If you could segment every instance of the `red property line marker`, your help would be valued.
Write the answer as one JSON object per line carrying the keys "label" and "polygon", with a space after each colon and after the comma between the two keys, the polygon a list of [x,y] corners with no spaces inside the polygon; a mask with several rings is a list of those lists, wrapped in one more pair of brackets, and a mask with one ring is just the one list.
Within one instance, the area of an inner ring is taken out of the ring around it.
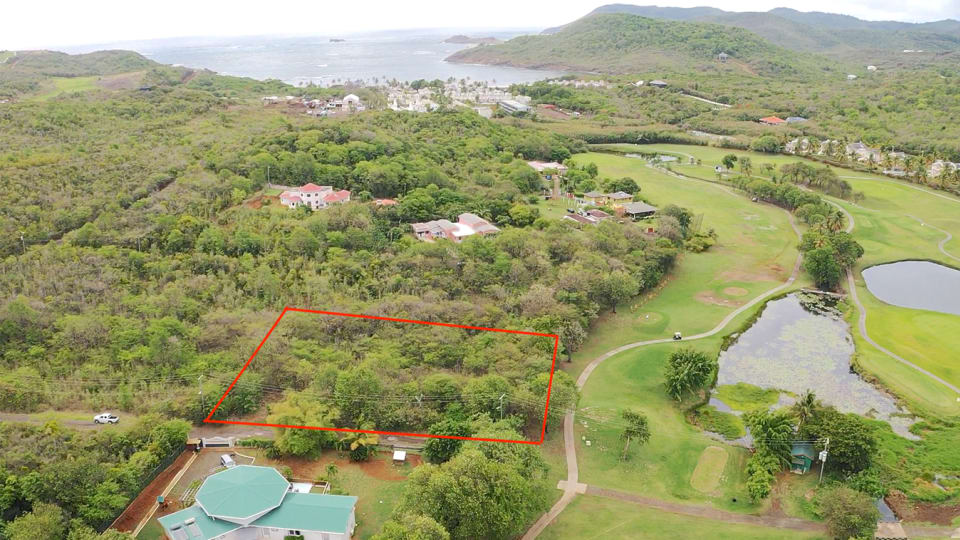
{"label": "red property line marker", "polygon": [[[287,306],[280,314],[244,365],[215,405],[203,422],[211,423],[271,427],[379,434],[481,441],[539,445],[544,442],[551,390],[559,344],[559,335],[542,333],[435,322],[325,311],[296,308]],[[388,321],[393,322],[428,325],[545,337],[554,338],[554,345],[541,433],[539,441],[498,439],[429,434],[326,427],[292,425],[212,419],[215,413],[285,315],[288,311],[317,314]]]}

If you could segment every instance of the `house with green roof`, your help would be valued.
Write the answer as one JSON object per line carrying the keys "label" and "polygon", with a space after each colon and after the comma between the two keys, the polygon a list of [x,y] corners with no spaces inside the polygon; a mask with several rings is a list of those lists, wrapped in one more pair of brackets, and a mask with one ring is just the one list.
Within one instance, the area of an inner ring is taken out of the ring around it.
{"label": "house with green roof", "polygon": [[170,540],[245,540],[268,539],[282,540],[288,536],[301,536],[306,540],[350,540],[354,530],[356,497],[294,492],[291,484],[273,467],[241,465],[214,474],[206,478],[196,494],[194,506],[157,519]]}

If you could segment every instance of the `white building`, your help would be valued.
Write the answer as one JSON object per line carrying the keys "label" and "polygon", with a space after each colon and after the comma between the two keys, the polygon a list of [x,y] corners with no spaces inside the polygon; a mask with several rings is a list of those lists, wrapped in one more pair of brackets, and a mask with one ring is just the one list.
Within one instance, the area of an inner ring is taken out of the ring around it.
{"label": "white building", "polygon": [[315,210],[322,209],[334,204],[349,202],[350,198],[350,191],[346,190],[334,190],[332,186],[319,186],[309,183],[299,188],[283,191],[279,196],[281,204],[289,208],[295,208],[301,206],[308,206]]}

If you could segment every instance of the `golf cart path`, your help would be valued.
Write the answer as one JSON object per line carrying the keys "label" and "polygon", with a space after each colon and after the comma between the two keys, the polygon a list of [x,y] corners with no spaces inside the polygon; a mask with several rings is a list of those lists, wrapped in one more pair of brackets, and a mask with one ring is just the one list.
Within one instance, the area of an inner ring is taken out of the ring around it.
{"label": "golf cart path", "polygon": [[[865,341],[886,355],[942,384],[956,393],[960,395],[960,388],[925,369],[905,359],[882,346],[871,338],[868,333],[866,327],[867,312],[865,307],[859,299],[852,269],[846,270],[849,294],[858,311],[858,331]],[[845,229],[846,233],[851,233],[855,225],[854,216],[839,204],[829,199],[824,199],[832,205],[839,209],[846,215],[848,223]],[[925,224],[944,233],[948,236],[938,244],[939,250],[949,257],[960,260],[943,250],[943,245],[952,238],[952,235],[948,232],[928,224]],[[923,224],[925,223],[918,217],[907,215]]]}
{"label": "golf cart path", "polygon": [[942,254],[957,261],[960,261],[960,257],[955,256],[945,250],[945,246],[953,237],[952,233],[949,232],[924,221],[920,218],[912,215],[907,216],[917,221],[923,226],[929,227],[944,234],[945,238],[938,243],[938,247]]}
{"label": "golf cart path", "polygon": [[[579,475],[573,429],[574,425],[574,413],[567,413],[564,418],[564,444],[568,475],[567,479],[557,486],[563,489],[562,497],[523,535],[523,540],[533,540],[562,512],[578,493],[589,493],[590,489],[597,490],[579,482]],[[798,255],[791,274],[786,282],[759,295],[730,313],[711,330],[684,338],[684,341],[697,340],[712,336],[720,332],[736,317],[765,299],[792,285],[798,276],[802,260],[802,255]],[[577,379],[577,388],[582,390],[590,375],[603,361],[622,352],[648,345],[675,342],[671,337],[624,344],[597,357],[586,366]],[[678,507],[688,508],[692,515],[708,517],[704,512],[713,508],[683,505],[674,505]],[[799,240],[802,235],[796,224],[794,217],[789,211],[784,210],[787,214],[791,226]],[[740,197],[723,186],[706,182],[734,196]],[[692,180],[696,180],[673,172],[670,176]],[[721,517],[717,520],[728,521]]]}

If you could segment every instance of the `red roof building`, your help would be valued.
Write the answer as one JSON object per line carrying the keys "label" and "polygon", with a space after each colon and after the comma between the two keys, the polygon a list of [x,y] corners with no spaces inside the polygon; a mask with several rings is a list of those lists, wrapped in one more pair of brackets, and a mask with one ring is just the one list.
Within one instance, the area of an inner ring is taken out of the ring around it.
{"label": "red roof building", "polygon": [[351,193],[347,190],[342,190],[334,191],[332,186],[319,186],[309,183],[299,188],[285,191],[280,194],[280,200],[281,204],[290,208],[295,208],[302,205],[310,207],[315,210],[325,208],[331,204],[336,204],[349,202]]}
{"label": "red roof building", "polygon": [[771,125],[778,125],[786,123],[785,120],[775,116],[770,116],[759,119],[759,122],[764,124]]}

